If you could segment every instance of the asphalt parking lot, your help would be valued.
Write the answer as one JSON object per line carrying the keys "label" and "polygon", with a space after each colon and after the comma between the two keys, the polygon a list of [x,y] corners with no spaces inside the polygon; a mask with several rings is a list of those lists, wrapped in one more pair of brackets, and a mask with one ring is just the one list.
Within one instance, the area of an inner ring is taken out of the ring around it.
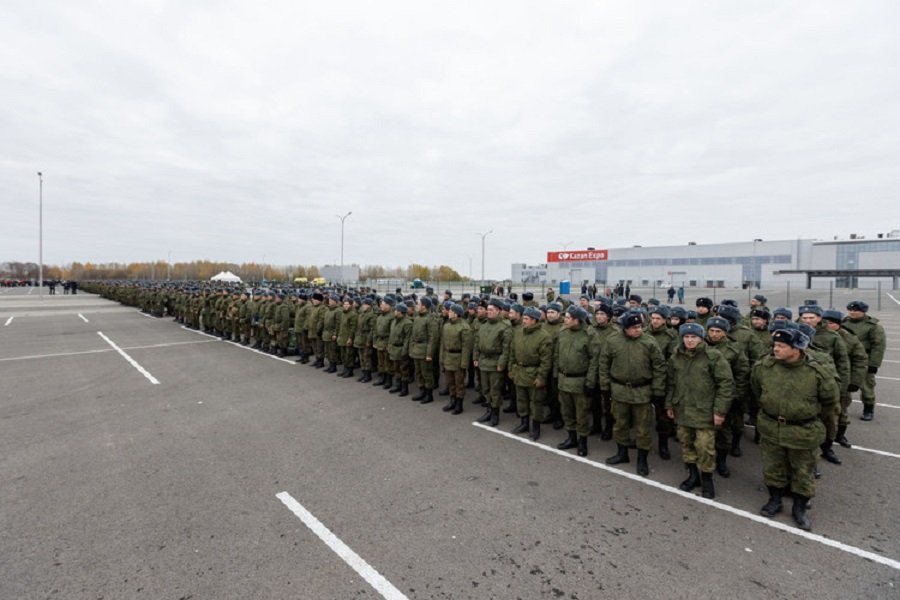
{"label": "asphalt parking lot", "polygon": [[215,339],[87,294],[46,296],[21,288],[0,293],[0,598],[700,598],[899,598],[900,592],[900,306],[886,292],[878,316],[888,333],[888,353],[877,378],[878,405],[873,423],[860,422],[861,404],[851,405],[850,449],[836,448],[843,465],[822,464],[811,535],[795,529],[788,510],[771,521],[757,515],[766,498],[756,447],[747,442],[743,458],[731,459],[732,477],[716,480],[718,497],[711,502],[676,489],[684,474],[677,443],[670,462],[651,454],[649,479],[634,476],[634,461],[620,469],[602,463],[616,448],[592,435],[587,459],[554,449],[565,433],[547,428],[537,445],[507,433],[516,423],[505,413],[497,430],[472,423],[481,412],[469,390],[464,414],[455,417],[441,411],[442,401],[423,406],[376,388]]}

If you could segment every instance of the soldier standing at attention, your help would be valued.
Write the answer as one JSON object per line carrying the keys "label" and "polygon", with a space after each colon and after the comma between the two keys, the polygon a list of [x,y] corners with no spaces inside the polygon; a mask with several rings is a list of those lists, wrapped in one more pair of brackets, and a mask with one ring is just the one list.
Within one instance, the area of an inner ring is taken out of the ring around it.
{"label": "soldier standing at attention", "polygon": [[720,352],[704,343],[705,331],[697,323],[683,324],[678,330],[682,341],[667,364],[668,387],[666,401],[666,409],[669,417],[678,421],[677,435],[682,447],[683,460],[689,472],[688,478],[680,484],[680,490],[689,491],[700,485],[703,498],[714,499],[715,492],[712,474],[715,467],[716,447],[716,430],[722,426],[730,406],[733,387],[733,376],[727,360]]}
{"label": "soldier standing at attention", "polygon": [[[600,390],[597,379],[597,370],[594,369],[595,378],[592,391],[593,425],[592,433],[599,433],[602,440],[607,441],[612,439],[613,422],[612,413],[612,404],[610,394]],[[593,353],[594,357],[598,359],[609,337],[618,333],[619,329],[611,320],[612,314],[612,307],[605,303],[600,303],[594,314],[593,335],[593,342],[595,346]]]}
{"label": "soldier standing at attention", "polygon": [[359,316],[354,303],[353,299],[348,296],[344,298],[342,305],[342,312],[337,341],[342,356],[343,370],[338,377],[345,378],[352,377],[356,358],[356,350],[353,345],[358,325]]}
{"label": "soldier standing at attention", "polygon": [[465,310],[461,305],[453,303],[449,308],[447,321],[443,326],[441,334],[441,363],[444,369],[449,392],[450,399],[444,407],[442,411],[457,415],[463,412],[463,403],[465,392],[465,382],[467,368],[471,354],[473,341],[471,328],[463,317]]}
{"label": "soldier standing at attention", "polygon": [[289,329],[292,323],[291,314],[291,307],[289,303],[284,301],[284,294],[279,293],[277,296],[275,314],[273,320],[273,329],[275,333],[275,352],[279,357],[283,357],[287,350],[289,338]]}
{"label": "soldier standing at attention", "polygon": [[594,353],[596,346],[593,341],[593,335],[587,323],[588,313],[583,308],[571,306],[567,309],[554,349],[553,365],[557,371],[558,393],[563,420],[568,433],[567,439],[556,446],[561,450],[577,447],[577,455],[587,456],[587,437],[590,432],[591,406],[590,396],[595,384],[597,366]]}
{"label": "soldier standing at attention", "polygon": [[509,348],[511,341],[512,329],[509,323],[500,318],[504,303],[497,298],[491,300],[486,309],[486,320],[480,326],[474,336],[473,355],[474,365],[480,372],[481,392],[486,401],[486,412],[476,420],[482,422],[489,422],[495,428],[499,423],[502,400],[502,386],[509,358]]}
{"label": "soldier standing at attention", "polygon": [[299,362],[302,364],[307,364],[311,353],[311,347],[309,341],[307,325],[308,321],[308,316],[312,306],[308,301],[308,295],[304,292],[298,293],[298,300],[295,313],[294,328],[298,352],[300,357]]}
{"label": "soldier standing at attention", "polygon": [[357,352],[362,372],[362,376],[356,380],[363,383],[372,382],[372,354],[371,350],[372,346],[372,338],[374,327],[376,317],[372,309],[374,302],[373,298],[367,297],[361,301],[359,308],[359,316],[357,326],[357,330],[353,344]]}
{"label": "soldier standing at attention", "polygon": [[[668,320],[670,316],[670,310],[667,306],[655,305],[649,310],[649,326],[646,333],[656,340],[666,362],[680,345],[680,341],[677,329],[673,329],[668,326]],[[668,445],[669,438],[675,434],[675,429],[664,405],[661,403],[654,406],[659,455],[662,460],[669,460],[671,456]]]}
{"label": "soldier standing at attention", "polygon": [[340,359],[338,351],[337,340],[337,335],[339,330],[341,313],[339,309],[340,303],[340,296],[333,292],[328,298],[327,310],[324,312],[323,319],[322,337],[324,344],[326,357],[329,361],[329,365],[325,372],[328,373],[337,373],[337,365]]}
{"label": "soldier standing at attention", "polygon": [[886,338],[884,329],[877,319],[867,315],[869,308],[867,303],[858,300],[850,302],[847,306],[848,315],[842,324],[859,338],[868,357],[868,365],[866,377],[860,387],[863,406],[863,413],[860,420],[871,421],[874,417],[874,408],[876,400],[875,391],[875,376],[882,362],[886,349]]}
{"label": "soldier standing at attention", "polygon": [[601,391],[611,393],[613,405],[614,427],[613,435],[619,451],[605,461],[611,465],[629,462],[628,448],[630,428],[634,428],[638,452],[637,473],[643,476],[650,475],[647,459],[652,442],[652,432],[654,420],[654,402],[666,395],[666,370],[664,357],[656,342],[649,336],[643,335],[643,320],[640,312],[628,311],[619,318],[621,334],[611,335],[599,358],[598,378]]}
{"label": "soldier standing at attention", "polygon": [[697,315],[693,321],[705,327],[706,325],[706,321],[712,316],[711,311],[714,305],[712,299],[708,297],[701,297],[696,300],[696,311]]}
{"label": "soldier standing at attention", "polygon": [[522,318],[522,326],[515,329],[510,347],[510,362],[513,380],[516,387],[517,412],[522,422],[511,431],[516,434],[528,431],[530,418],[530,437],[534,442],[540,437],[547,383],[551,371],[553,355],[553,341],[548,333],[540,326],[541,311],[532,305],[525,309]]}
{"label": "soldier standing at attention", "polygon": [[733,424],[738,423],[743,426],[743,412],[741,403],[733,400],[745,398],[749,395],[749,386],[750,366],[746,354],[737,343],[728,338],[727,334],[731,326],[727,319],[720,317],[711,317],[707,322],[706,341],[708,346],[720,352],[729,364],[733,380],[733,392],[729,410],[725,416],[725,421],[721,426],[717,426],[715,436],[715,464],[716,472],[721,476],[726,478],[730,476],[730,470],[727,464],[727,457],[732,448],[733,438],[731,434]]}
{"label": "soldier standing at attention", "polygon": [[314,292],[312,296],[312,303],[313,307],[309,313],[308,328],[308,334],[311,341],[313,342],[316,359],[312,366],[316,368],[323,368],[325,361],[325,350],[324,341],[322,335],[324,324],[324,316],[328,309],[324,302],[324,295],[320,292]]}
{"label": "soldier standing at attention", "polygon": [[413,320],[409,350],[409,355],[413,362],[416,383],[420,391],[410,400],[428,403],[433,400],[432,392],[435,386],[433,364],[438,355],[439,347],[438,324],[431,311],[432,305],[429,297],[424,296],[417,302],[417,314]]}
{"label": "soldier standing at attention", "polygon": [[807,512],[807,501],[815,495],[815,481],[814,474],[820,446],[825,441],[825,426],[819,418],[819,414],[828,414],[839,400],[839,389],[831,369],[808,357],[805,352],[810,339],[796,328],[784,328],[773,332],[773,355],[764,357],[752,367],[751,390],[760,407],[757,424],[761,437],[760,445],[764,479],[770,495],[768,502],[761,509],[762,515],[772,518],[783,509],[782,498],[789,490],[794,497],[792,516],[800,529],[811,530],[811,522]]}
{"label": "soldier standing at attention", "polygon": [[[560,408],[558,382],[556,376],[557,370],[555,364],[551,366],[545,391],[546,403],[549,408],[549,415],[544,419],[544,424],[551,424],[554,430],[562,429],[564,425]],[[562,304],[557,302],[546,305],[546,321],[541,326],[549,335],[554,346],[557,341],[558,336],[563,324],[562,314],[563,310]]]}
{"label": "soldier standing at attention", "polygon": [[410,360],[409,353],[412,329],[412,320],[407,317],[410,308],[403,302],[397,302],[393,310],[394,317],[390,324],[390,331],[388,341],[388,355],[394,368],[393,374],[394,378],[392,387],[388,390],[390,394],[399,392],[398,396],[403,397],[407,396],[409,392],[408,387],[410,379]]}
{"label": "soldier standing at attention", "polygon": [[840,406],[837,429],[835,439],[840,445],[846,448],[852,447],[846,436],[846,431],[849,424],[848,408],[851,402],[851,393],[859,390],[865,379],[868,371],[868,357],[860,340],[852,333],[842,325],[845,316],[839,311],[835,310],[824,310],[823,315],[823,321],[830,330],[840,335],[847,348],[850,365],[850,375],[846,386],[842,380]]}

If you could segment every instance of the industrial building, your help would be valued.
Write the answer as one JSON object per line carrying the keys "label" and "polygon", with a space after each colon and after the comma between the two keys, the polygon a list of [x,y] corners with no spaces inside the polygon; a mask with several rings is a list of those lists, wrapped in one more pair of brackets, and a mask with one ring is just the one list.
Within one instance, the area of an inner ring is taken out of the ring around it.
{"label": "industrial building", "polygon": [[564,280],[578,286],[583,282],[612,285],[620,282],[642,287],[654,286],[715,287],[729,288],[794,286],[819,288],[833,286],[839,288],[873,287],[880,285],[889,289],[897,289],[900,278],[900,229],[868,239],[853,235],[848,238],[826,241],[807,239],[769,241],[760,239],[718,244],[697,244],[692,242],[679,246],[669,246],[549,251],[546,263],[535,265],[516,263],[512,264],[511,279],[513,283],[530,283],[556,286]]}

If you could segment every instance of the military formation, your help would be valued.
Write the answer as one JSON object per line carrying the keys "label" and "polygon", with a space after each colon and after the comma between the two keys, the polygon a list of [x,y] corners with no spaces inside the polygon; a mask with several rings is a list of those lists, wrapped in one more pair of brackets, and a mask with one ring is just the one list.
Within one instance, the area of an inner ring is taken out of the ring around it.
{"label": "military formation", "polygon": [[565,432],[556,447],[587,457],[589,435],[615,443],[616,452],[605,460],[611,465],[631,463],[631,449],[636,450],[636,473],[649,477],[649,454],[655,449],[660,460],[671,460],[670,439],[678,441],[687,476],[678,486],[686,492],[699,488],[703,498],[715,498],[714,474],[725,479],[733,474],[728,459],[743,456],[741,441],[748,424],[759,447],[768,499],[760,513],[771,518],[783,510],[783,498],[792,497],[792,517],[800,528],[811,530],[809,506],[816,489],[820,460],[841,464],[833,444],[850,448],[848,406],[857,391],[863,404],[862,421],[875,419],[875,377],[886,350],[885,331],[861,300],[848,303],[847,314],[807,301],[795,311],[783,306],[771,310],[764,295],[754,296],[745,315],[732,300],[697,299],[693,311],[633,295],[615,300],[584,295],[575,302],[550,295],[542,306],[530,292],[500,296],[464,294],[457,299],[449,289],[439,298],[431,287],[424,294],[378,293],[365,289],[252,289],[185,282],[150,286],[133,282],[89,282],[84,288],[157,317],[169,316],[185,326],[278,356],[297,355],[299,363],[425,404],[445,396],[444,413],[461,415],[468,392],[472,404],[484,408],[477,421],[498,428],[505,413],[511,416],[511,431],[539,441],[543,425]]}

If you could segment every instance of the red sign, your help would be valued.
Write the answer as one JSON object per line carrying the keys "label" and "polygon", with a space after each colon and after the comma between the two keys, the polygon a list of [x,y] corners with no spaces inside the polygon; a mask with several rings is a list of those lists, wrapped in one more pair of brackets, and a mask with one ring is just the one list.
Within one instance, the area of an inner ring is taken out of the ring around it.
{"label": "red sign", "polygon": [[547,252],[547,262],[571,262],[594,261],[603,261],[607,260],[608,250],[576,250],[572,251]]}

